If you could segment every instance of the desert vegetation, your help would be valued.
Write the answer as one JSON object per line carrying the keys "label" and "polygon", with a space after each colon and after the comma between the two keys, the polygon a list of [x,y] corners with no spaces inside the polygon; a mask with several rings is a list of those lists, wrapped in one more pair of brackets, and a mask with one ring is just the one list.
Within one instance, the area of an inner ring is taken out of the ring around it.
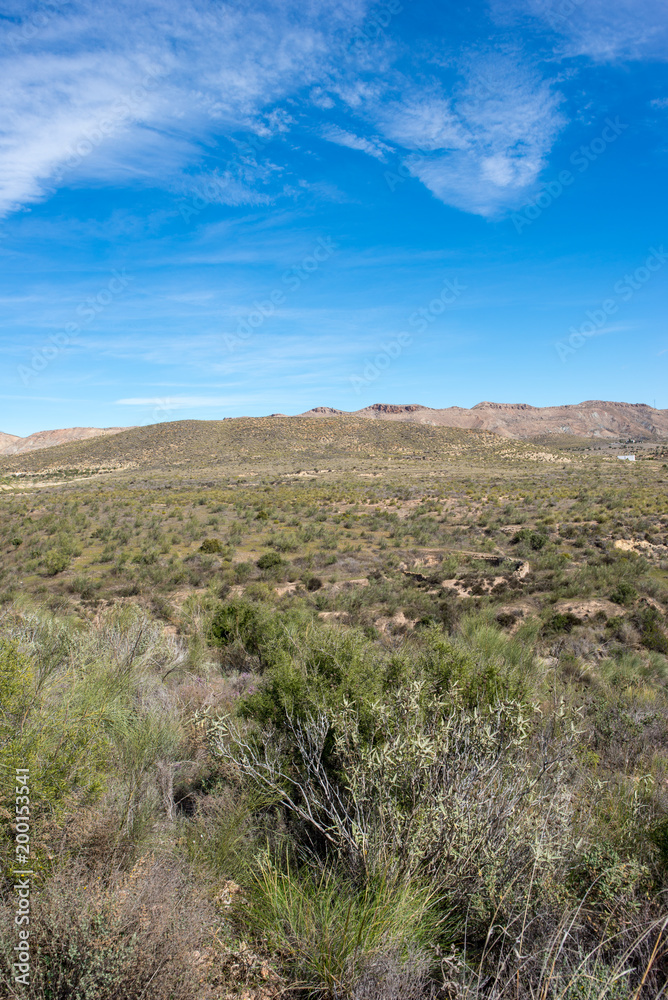
{"label": "desert vegetation", "polygon": [[[631,466],[569,441],[569,450],[451,429],[329,418],[316,421],[267,420],[163,426],[0,460],[0,812],[2,860],[0,963],[7,996],[43,1000],[312,997],[327,1000],[492,1000],[643,1000],[664,995],[668,969],[666,891],[668,887],[668,473],[662,453],[650,451]],[[14,983],[13,790],[15,767],[30,768],[33,884],[30,988]]]}

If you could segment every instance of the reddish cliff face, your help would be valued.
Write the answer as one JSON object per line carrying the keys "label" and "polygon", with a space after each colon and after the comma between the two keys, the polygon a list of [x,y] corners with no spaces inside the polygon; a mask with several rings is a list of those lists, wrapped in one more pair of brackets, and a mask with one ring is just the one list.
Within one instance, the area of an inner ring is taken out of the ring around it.
{"label": "reddish cliff face", "polygon": [[429,411],[429,408],[418,404],[385,404],[377,403],[367,407],[363,410],[357,411],[357,415],[368,415],[373,416],[410,414],[425,411]]}
{"label": "reddish cliff face", "polygon": [[118,433],[129,428],[118,427],[101,429],[95,428],[71,428],[37,432],[25,438],[0,433],[0,454],[5,455],[23,454],[27,452],[65,443]]}
{"label": "reddish cliff face", "polygon": [[324,406],[316,406],[302,415],[309,416],[323,416],[340,415],[344,413],[345,411],[330,407]]}
{"label": "reddish cliff face", "polygon": [[536,411],[539,409],[528,404],[522,403],[511,403],[513,404],[489,402],[485,401],[475,405],[470,409],[474,410],[485,409],[490,409],[508,411]]}

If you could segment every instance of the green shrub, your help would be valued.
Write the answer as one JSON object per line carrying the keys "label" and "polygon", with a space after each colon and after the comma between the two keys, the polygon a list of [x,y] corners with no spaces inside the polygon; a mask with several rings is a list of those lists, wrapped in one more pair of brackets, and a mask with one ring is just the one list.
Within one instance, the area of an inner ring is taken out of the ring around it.
{"label": "green shrub", "polygon": [[69,556],[63,550],[53,549],[47,552],[43,560],[43,565],[47,576],[54,576],[63,571],[68,567],[70,560]]}
{"label": "green shrub", "polygon": [[199,550],[204,553],[211,554],[220,553],[224,551],[224,547],[218,538],[207,538],[202,543]]}
{"label": "green shrub", "polygon": [[293,533],[285,532],[284,533],[272,535],[269,541],[270,545],[279,552],[284,553],[297,551],[299,547],[299,541]]}
{"label": "green shrub", "polygon": [[542,631],[546,635],[553,635],[572,632],[573,628],[582,623],[580,618],[570,612],[555,613],[548,621],[544,623]]}
{"label": "green shrub", "polygon": [[622,580],[610,595],[611,601],[620,605],[627,605],[633,602],[638,597],[638,592],[629,582]]}
{"label": "green shrub", "polygon": [[638,909],[651,884],[649,870],[635,859],[623,859],[612,845],[604,841],[590,847],[577,858],[568,875],[567,885],[581,899],[585,900],[589,907],[599,907],[607,912],[613,911],[621,905],[627,910]]}
{"label": "green shrub", "polygon": [[235,578],[238,583],[244,583],[252,575],[253,569],[252,564],[248,562],[241,562],[234,565],[234,574]]}
{"label": "green shrub", "polygon": [[257,565],[259,569],[265,571],[277,567],[282,567],[286,565],[285,560],[276,552],[265,552],[257,561]]}
{"label": "green shrub", "polygon": [[257,652],[257,644],[252,637],[257,626],[260,610],[257,605],[247,601],[236,601],[222,606],[215,613],[210,624],[207,639],[213,645],[222,646],[237,640],[248,644],[251,652]]}
{"label": "green shrub", "polygon": [[91,600],[94,596],[96,591],[100,589],[101,585],[100,581],[91,579],[84,575],[77,575],[70,585],[71,592],[78,594],[84,600]]}
{"label": "green shrub", "polygon": [[638,610],[632,620],[640,632],[642,644],[649,650],[668,655],[668,636],[662,627],[662,616],[654,607],[646,605]]}
{"label": "green shrub", "polygon": [[43,813],[56,814],[64,801],[74,794],[84,799],[97,797],[101,789],[101,774],[106,757],[107,742],[100,724],[105,711],[102,705],[93,705],[87,712],[81,700],[86,698],[84,686],[75,684],[71,673],[68,679],[70,690],[67,697],[59,696],[59,689],[65,677],[45,660],[40,664],[20,650],[16,643],[0,640],[0,773],[13,772],[16,767],[28,767],[31,775],[31,811],[36,817]]}
{"label": "green shrub", "polygon": [[548,541],[548,537],[545,533],[525,528],[516,533],[512,539],[512,544],[526,543],[532,551],[538,551],[542,549]]}

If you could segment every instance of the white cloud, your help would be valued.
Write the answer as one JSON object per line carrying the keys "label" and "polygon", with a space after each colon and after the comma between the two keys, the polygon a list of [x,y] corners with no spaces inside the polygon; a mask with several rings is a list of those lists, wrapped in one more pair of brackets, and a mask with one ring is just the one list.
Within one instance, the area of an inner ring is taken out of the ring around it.
{"label": "white cloud", "polygon": [[[280,195],[295,196],[313,189],[270,156],[265,144],[283,139],[309,115],[342,115],[336,122],[309,122],[310,133],[384,161],[393,152],[438,199],[463,210],[489,216],[524,201],[539,178],[565,120],[560,110],[561,99],[542,70],[519,52],[501,49],[442,55],[425,62],[394,45],[388,33],[354,56],[348,45],[370,8],[370,0],[344,0],[334,7],[325,0],[261,0],[251,5],[203,0],[119,0],[76,0],[52,15],[29,41],[15,28],[4,68],[8,84],[0,97],[5,136],[0,140],[0,214],[40,201],[59,184],[116,183],[159,186],[180,196],[213,204],[266,206]],[[564,54],[611,60],[626,55],[666,53],[665,0],[490,0],[497,21],[532,22]],[[427,74],[434,67],[447,68],[448,85]],[[257,154],[243,139],[258,136]]]}
{"label": "white cloud", "polygon": [[405,158],[407,167],[438,199],[461,209],[487,216],[517,203],[535,182],[565,121],[559,109],[561,98],[539,74],[514,54],[477,55],[461,64],[462,78],[448,95],[433,86],[422,93],[406,86],[407,97],[379,108],[376,115],[384,134],[413,152]]}
{"label": "white cloud", "polygon": [[377,114],[379,125],[388,138],[408,149],[430,150],[461,149],[469,145],[470,139],[464,126],[453,109],[451,100],[437,93],[410,91],[414,89],[409,85],[405,87],[409,95],[386,106],[380,105]]}
{"label": "white cloud", "polygon": [[[3,66],[6,83],[0,96],[0,117],[4,123],[0,149],[0,211],[6,212],[43,198],[60,177],[117,179],[120,173],[138,182],[161,184],[204,157],[206,142],[214,134],[244,131],[266,136],[285,132],[291,117],[276,105],[298,89],[317,82],[336,58],[331,41],[343,27],[350,33],[363,16],[366,0],[345,0],[334,9],[322,0],[314,0],[306,6],[294,0],[243,7],[198,1],[89,2],[81,1],[52,16],[27,38],[20,25],[10,33],[11,43]],[[256,178],[229,177],[219,200],[234,204],[246,202]]]}
{"label": "white cloud", "polygon": [[370,140],[359,136],[351,132],[345,130],[335,125],[324,127],[322,134],[325,139],[333,143],[346,147],[364,152],[380,160],[385,160],[386,154],[390,151],[390,147],[383,143],[376,140]]}
{"label": "white cloud", "polygon": [[157,406],[166,409],[176,409],[225,406],[230,405],[231,401],[230,397],[212,396],[172,396],[168,397],[147,397],[119,399],[115,401],[113,405],[138,406]]}
{"label": "white cloud", "polygon": [[491,0],[491,8],[497,20],[502,23],[528,17],[549,28],[563,39],[558,51],[563,57],[586,56],[598,62],[652,58],[664,60],[668,57],[668,23],[665,0]]}

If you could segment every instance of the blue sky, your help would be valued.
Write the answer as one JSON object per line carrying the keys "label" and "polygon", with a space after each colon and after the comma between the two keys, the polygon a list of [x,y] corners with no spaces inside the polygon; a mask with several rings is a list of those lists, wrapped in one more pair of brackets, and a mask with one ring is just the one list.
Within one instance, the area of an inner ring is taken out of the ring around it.
{"label": "blue sky", "polygon": [[4,5],[1,52],[4,63],[0,152],[0,316],[0,430],[22,435],[53,426],[147,424],[165,420],[299,412],[323,403],[351,411],[377,401],[469,406],[483,400],[549,405],[608,398],[668,406],[668,199],[668,11],[663,0],[490,0],[468,4],[361,0],[240,3],[39,0]]}

